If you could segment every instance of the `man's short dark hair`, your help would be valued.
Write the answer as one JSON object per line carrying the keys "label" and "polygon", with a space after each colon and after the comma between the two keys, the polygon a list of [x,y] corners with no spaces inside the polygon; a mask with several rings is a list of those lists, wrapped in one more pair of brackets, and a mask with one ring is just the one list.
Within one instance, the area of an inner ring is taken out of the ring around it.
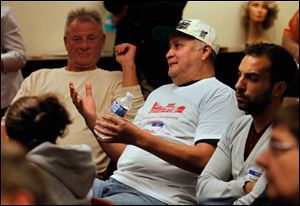
{"label": "man's short dark hair", "polygon": [[257,44],[253,44],[247,47],[245,51],[245,54],[251,56],[258,57],[265,56],[269,59],[270,63],[271,83],[273,84],[277,82],[282,81],[286,82],[288,89],[293,85],[296,80],[297,69],[298,69],[297,65],[294,59],[290,53],[282,47],[275,44],[265,43],[261,43]]}

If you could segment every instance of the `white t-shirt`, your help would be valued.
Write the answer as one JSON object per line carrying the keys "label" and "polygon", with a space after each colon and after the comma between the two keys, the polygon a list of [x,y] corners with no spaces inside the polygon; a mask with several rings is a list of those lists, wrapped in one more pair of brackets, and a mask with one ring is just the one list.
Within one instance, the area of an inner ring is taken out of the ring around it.
{"label": "white t-shirt", "polygon": [[[215,78],[208,78],[189,85],[179,87],[174,84],[165,85],[157,89],[150,94],[144,105],[138,112],[134,121],[136,125],[162,138],[175,142],[189,145],[193,145],[200,140],[204,140],[220,139],[225,131],[227,125],[233,120],[243,114],[238,108],[235,96],[235,92],[229,87],[220,82]],[[170,164],[148,152],[131,145],[128,145],[121,156],[118,162],[118,170],[114,172],[113,178],[159,200],[168,204],[196,204],[196,186],[198,174],[186,171]]]}

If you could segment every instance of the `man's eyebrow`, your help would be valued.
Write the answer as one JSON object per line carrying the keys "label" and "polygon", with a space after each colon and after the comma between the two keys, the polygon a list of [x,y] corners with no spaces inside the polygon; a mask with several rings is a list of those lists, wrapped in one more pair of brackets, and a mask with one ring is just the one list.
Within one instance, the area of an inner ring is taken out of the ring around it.
{"label": "man's eyebrow", "polygon": [[[258,71],[252,71],[242,72],[245,74],[255,74],[261,76],[265,76],[265,75],[270,73],[270,71],[269,67],[264,67],[266,68],[262,68]],[[242,73],[240,69],[238,69],[238,73]]]}

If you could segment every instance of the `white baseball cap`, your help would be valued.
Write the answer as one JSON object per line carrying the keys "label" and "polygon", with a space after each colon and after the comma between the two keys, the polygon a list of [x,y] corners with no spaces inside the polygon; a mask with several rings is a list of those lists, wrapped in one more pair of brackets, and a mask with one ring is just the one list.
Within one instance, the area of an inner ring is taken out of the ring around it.
{"label": "white baseball cap", "polygon": [[220,48],[215,30],[207,24],[201,20],[197,19],[182,19],[175,28],[164,26],[158,26],[154,28],[152,32],[152,36],[158,41],[164,44],[168,43],[169,41],[169,35],[172,33],[183,33],[187,35],[191,36],[207,44],[211,47],[215,54],[218,54],[219,48]]}

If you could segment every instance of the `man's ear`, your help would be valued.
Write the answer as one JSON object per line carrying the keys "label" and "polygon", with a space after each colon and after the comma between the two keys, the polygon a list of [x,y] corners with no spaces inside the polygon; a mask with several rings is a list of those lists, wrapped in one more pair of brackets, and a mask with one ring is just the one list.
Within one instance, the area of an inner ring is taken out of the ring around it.
{"label": "man's ear", "polygon": [[199,51],[202,52],[202,60],[204,60],[208,58],[212,52],[212,48],[210,46],[206,45]]}
{"label": "man's ear", "polygon": [[274,96],[283,96],[284,92],[287,90],[287,86],[286,82],[282,81],[278,81],[280,82],[276,82],[273,87],[272,94]]}

